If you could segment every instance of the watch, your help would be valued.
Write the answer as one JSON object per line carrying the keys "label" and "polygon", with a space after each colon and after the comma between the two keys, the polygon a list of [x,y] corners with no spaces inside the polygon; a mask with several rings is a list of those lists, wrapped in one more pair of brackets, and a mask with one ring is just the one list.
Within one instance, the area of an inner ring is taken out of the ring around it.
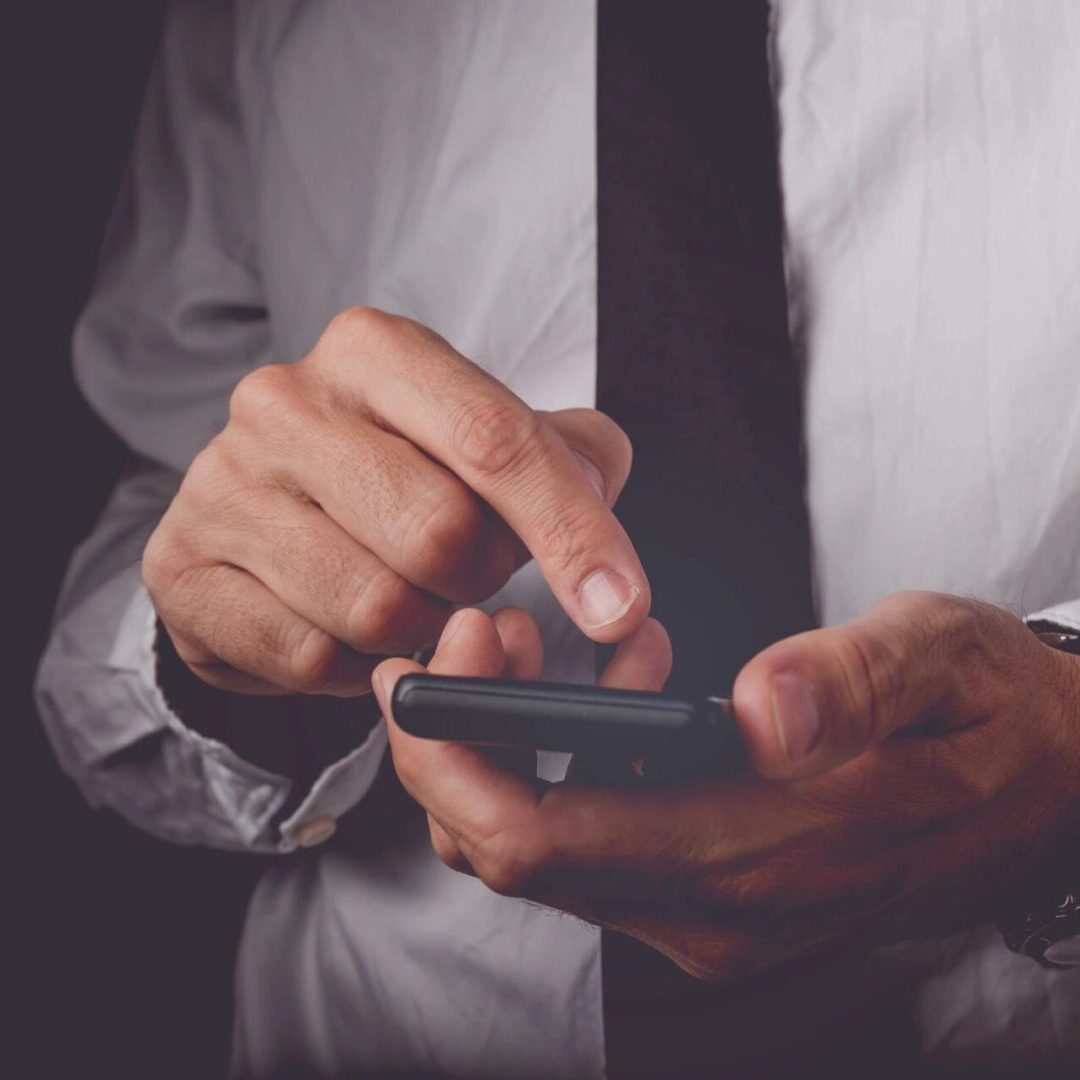
{"label": "watch", "polygon": [[1068,969],[1080,967],[1080,893],[1069,892],[1058,898],[1057,903],[1028,911],[1015,921],[1007,918],[998,924],[1005,943],[1011,951],[1034,959],[1044,967],[1054,969]]}
{"label": "watch", "polygon": [[[1080,967],[1080,848],[1074,854],[1075,864],[1070,871],[1074,887],[1046,895],[1042,901],[1029,899],[1023,908],[1014,908],[999,920],[998,925],[1007,948],[1014,952],[1031,958],[1048,969],[1067,969]],[[1029,626],[1046,645],[1080,657],[1080,633],[1072,632],[1042,620],[1029,622]]]}
{"label": "watch", "polygon": [[1027,624],[1042,642],[1052,648],[1074,655],[1080,656],[1080,632],[1070,631],[1043,620],[1032,621]]}

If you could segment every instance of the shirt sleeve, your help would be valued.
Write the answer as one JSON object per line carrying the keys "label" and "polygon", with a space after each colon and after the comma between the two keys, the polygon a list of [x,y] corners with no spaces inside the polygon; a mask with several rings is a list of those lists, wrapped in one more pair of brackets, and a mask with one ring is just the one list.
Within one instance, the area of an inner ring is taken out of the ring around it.
{"label": "shirt sleeve", "polygon": [[[350,752],[324,770],[308,793],[291,793],[292,781],[246,761],[226,745],[191,730],[169,706],[157,682],[155,611],[140,578],[141,551],[192,458],[225,422],[231,390],[247,371],[272,359],[271,337],[256,264],[250,177],[240,112],[233,86],[233,6],[205,0],[171,6],[140,120],[131,161],[107,234],[94,292],[76,327],[72,348],[76,375],[86,399],[144,463],[116,489],[93,533],[75,553],[62,589],[52,635],[40,665],[36,687],[39,709],[59,761],[93,805],[109,807],[143,829],[174,841],[243,850],[286,851],[327,834],[327,825],[362,797],[378,770],[387,741],[381,720]],[[297,808],[279,822],[286,803]]]}

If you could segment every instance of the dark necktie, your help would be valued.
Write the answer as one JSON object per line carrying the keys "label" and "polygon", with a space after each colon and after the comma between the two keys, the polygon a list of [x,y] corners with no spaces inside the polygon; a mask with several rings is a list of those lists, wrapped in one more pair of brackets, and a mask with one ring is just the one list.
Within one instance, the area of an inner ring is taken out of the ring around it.
{"label": "dark necktie", "polygon": [[[728,693],[738,668],[762,646],[813,625],[802,456],[799,381],[788,338],[774,118],[766,55],[767,0],[659,4],[642,0],[600,0],[598,22],[598,407],[623,425],[635,447],[632,475],[616,509],[642,558],[653,589],[653,612],[671,633],[676,663],[668,688],[680,694]],[[609,1075],[712,1075],[715,1064],[733,1065],[744,1057],[725,1043],[722,1013],[732,1005],[731,995],[707,989],[628,937],[605,932],[603,944],[605,1027]]]}
{"label": "dark necktie", "polygon": [[728,691],[740,665],[767,643],[812,625],[799,384],[788,338],[773,108],[766,59],[767,0],[662,4],[633,0],[600,0],[598,34],[598,406],[625,427],[634,445],[633,475],[616,509],[641,553],[654,590],[654,613],[667,626],[677,647],[671,687],[678,692]]}

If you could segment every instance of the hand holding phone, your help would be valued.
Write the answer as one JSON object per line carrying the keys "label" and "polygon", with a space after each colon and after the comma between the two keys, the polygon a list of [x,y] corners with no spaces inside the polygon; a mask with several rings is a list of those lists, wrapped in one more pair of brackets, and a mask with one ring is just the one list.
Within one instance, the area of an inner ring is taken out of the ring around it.
{"label": "hand holding phone", "polygon": [[392,697],[393,716],[401,729],[417,737],[501,747],[569,752],[599,759],[645,759],[649,776],[679,775],[706,769],[712,775],[732,774],[745,768],[746,755],[728,700],[714,697],[693,702],[660,693],[571,684],[436,675],[416,673],[399,678]]}

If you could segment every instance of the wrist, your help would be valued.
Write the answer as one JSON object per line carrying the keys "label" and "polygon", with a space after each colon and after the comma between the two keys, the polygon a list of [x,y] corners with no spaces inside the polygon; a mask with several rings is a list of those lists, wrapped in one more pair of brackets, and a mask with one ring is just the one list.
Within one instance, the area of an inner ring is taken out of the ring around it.
{"label": "wrist", "polygon": [[187,727],[206,738],[225,745],[245,761],[292,781],[296,798],[303,794],[326,768],[356,748],[380,719],[374,695],[346,699],[314,694],[252,695],[219,689],[201,680],[180,657],[160,617],[156,628],[157,682],[168,706]]}
{"label": "wrist", "polygon": [[[1061,805],[1065,815],[1065,828],[1080,829],[1080,656],[1064,651],[1058,644],[1047,640],[1048,635],[1039,633],[1056,673],[1054,698],[1056,705],[1056,730],[1059,736],[1057,751],[1062,766],[1063,786]],[[1080,644],[1079,640],[1068,644],[1069,649]]]}
{"label": "wrist", "polygon": [[1013,892],[1001,906],[998,927],[1008,948],[1049,968],[1069,968],[1080,966],[1080,655],[1080,637],[1036,622],[1032,627],[1048,650],[1046,658],[1060,678],[1054,681],[1054,695],[1060,719],[1061,743],[1054,754],[1064,783],[1047,805],[1051,811],[1046,846],[1023,887]]}

